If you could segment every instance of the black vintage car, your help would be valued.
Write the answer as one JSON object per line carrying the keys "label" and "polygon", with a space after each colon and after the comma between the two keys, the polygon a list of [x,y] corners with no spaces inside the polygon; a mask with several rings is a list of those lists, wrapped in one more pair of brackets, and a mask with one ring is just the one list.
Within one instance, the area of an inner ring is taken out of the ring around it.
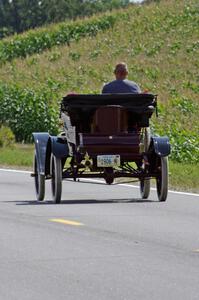
{"label": "black vintage car", "polygon": [[32,175],[35,180],[35,184],[37,200],[42,201],[45,195],[45,180],[51,179],[53,201],[60,204],[62,191],[62,179],[73,178],[75,182],[79,178],[104,178],[107,184],[112,184],[115,178],[121,177],[136,178],[140,183],[140,188],[141,198],[147,199],[150,192],[150,181],[153,177],[156,181],[157,193],[159,201],[166,201],[168,190],[168,156],[170,152],[170,145],[167,137],[153,136],[150,131],[149,121],[152,115],[157,109],[157,96],[152,94],[106,94],[102,95],[69,95],[63,98],[61,104],[60,114],[63,124],[63,131],[57,136],[52,136],[47,133],[33,133],[35,144],[34,172]]}

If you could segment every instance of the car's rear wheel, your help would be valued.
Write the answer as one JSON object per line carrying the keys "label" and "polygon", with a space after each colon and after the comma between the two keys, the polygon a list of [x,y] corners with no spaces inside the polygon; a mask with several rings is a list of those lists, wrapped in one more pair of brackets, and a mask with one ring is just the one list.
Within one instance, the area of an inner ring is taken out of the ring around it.
{"label": "car's rear wheel", "polygon": [[157,193],[159,201],[166,201],[168,192],[168,157],[159,157],[158,160],[158,175],[156,179]]}
{"label": "car's rear wheel", "polygon": [[51,185],[53,200],[55,203],[59,203],[61,202],[62,186],[62,164],[61,159],[56,157],[52,154],[51,157]]}
{"label": "car's rear wheel", "polygon": [[105,178],[106,184],[111,185],[113,183],[114,179],[114,175],[113,168],[105,168]]}
{"label": "car's rear wheel", "polygon": [[45,175],[39,173],[38,166],[38,162],[36,153],[35,152],[34,157],[33,165],[34,175],[35,187],[36,197],[38,201],[43,201],[45,196]]}
{"label": "car's rear wheel", "polygon": [[140,192],[142,199],[147,199],[149,197],[150,191],[150,179],[141,179],[140,182]]}
{"label": "car's rear wheel", "polygon": [[106,183],[106,184],[111,185],[113,183],[114,179],[112,178],[107,178],[105,179]]}

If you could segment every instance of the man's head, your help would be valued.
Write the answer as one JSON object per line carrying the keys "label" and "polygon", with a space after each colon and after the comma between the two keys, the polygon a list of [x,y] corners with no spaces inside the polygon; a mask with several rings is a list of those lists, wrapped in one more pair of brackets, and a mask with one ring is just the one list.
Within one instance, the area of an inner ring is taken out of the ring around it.
{"label": "man's head", "polygon": [[128,75],[128,71],[127,64],[122,62],[120,63],[118,63],[115,68],[114,73],[116,77],[116,79],[120,80],[124,80]]}

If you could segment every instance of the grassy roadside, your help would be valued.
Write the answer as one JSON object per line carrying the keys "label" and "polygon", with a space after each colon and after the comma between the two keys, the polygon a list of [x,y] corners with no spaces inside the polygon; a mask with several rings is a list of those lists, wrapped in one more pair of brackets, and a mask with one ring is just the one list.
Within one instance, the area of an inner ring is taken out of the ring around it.
{"label": "grassy roadside", "polygon": [[34,145],[28,144],[16,144],[11,148],[5,148],[7,147],[0,148],[0,167],[11,168],[30,169],[32,168],[33,155],[34,151]]}
{"label": "grassy roadside", "polygon": [[178,163],[171,161],[169,163],[169,188],[173,190],[179,190],[183,191],[199,193],[199,171],[198,173],[199,168],[199,164],[190,164]]}
{"label": "grassy roadside", "polygon": [[[169,165],[169,172],[170,176],[169,178],[170,182],[169,187],[171,189],[199,193],[199,171],[198,173],[199,165],[197,164],[187,164],[177,163],[170,160]],[[34,146],[25,144],[16,144],[12,149],[8,148],[0,148],[0,167],[11,168],[15,168],[28,170],[32,170],[32,162],[33,158]]]}

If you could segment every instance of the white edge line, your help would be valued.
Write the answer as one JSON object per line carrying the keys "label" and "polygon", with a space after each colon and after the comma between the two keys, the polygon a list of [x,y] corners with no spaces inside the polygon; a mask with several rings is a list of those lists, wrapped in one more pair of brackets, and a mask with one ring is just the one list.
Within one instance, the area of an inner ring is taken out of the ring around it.
{"label": "white edge line", "polygon": [[22,170],[8,169],[0,169],[0,171],[7,172],[20,173],[22,173],[27,174],[25,173],[30,174],[32,173],[29,171]]}
{"label": "white edge line", "polygon": [[[8,169],[0,169],[0,171],[6,172],[21,173],[27,174],[31,174],[31,172],[29,171],[20,170]],[[171,193],[183,195],[194,196],[199,197],[199,194],[195,193],[190,193],[186,192],[174,191],[170,190],[167,192]],[[100,183],[104,183],[104,181],[98,180],[97,179],[83,178],[84,181]],[[139,186],[132,185],[128,184],[124,184],[120,183],[122,184],[118,184],[116,185],[127,187],[134,188],[138,188],[139,190]],[[156,188],[151,188],[151,190],[156,191]]]}
{"label": "white edge line", "polygon": [[[195,193],[191,193],[185,192],[176,191],[168,190],[169,193],[171,193],[185,195],[194,196],[199,197],[199,194]],[[139,189],[139,186],[127,184],[122,184],[122,183],[120,184],[115,184],[117,185],[127,187],[135,188]],[[86,181],[90,181],[98,183],[103,183],[106,185],[106,183],[104,183],[105,182],[100,180],[96,180],[85,178],[82,180]],[[156,191],[156,188],[151,188],[151,190]]]}

